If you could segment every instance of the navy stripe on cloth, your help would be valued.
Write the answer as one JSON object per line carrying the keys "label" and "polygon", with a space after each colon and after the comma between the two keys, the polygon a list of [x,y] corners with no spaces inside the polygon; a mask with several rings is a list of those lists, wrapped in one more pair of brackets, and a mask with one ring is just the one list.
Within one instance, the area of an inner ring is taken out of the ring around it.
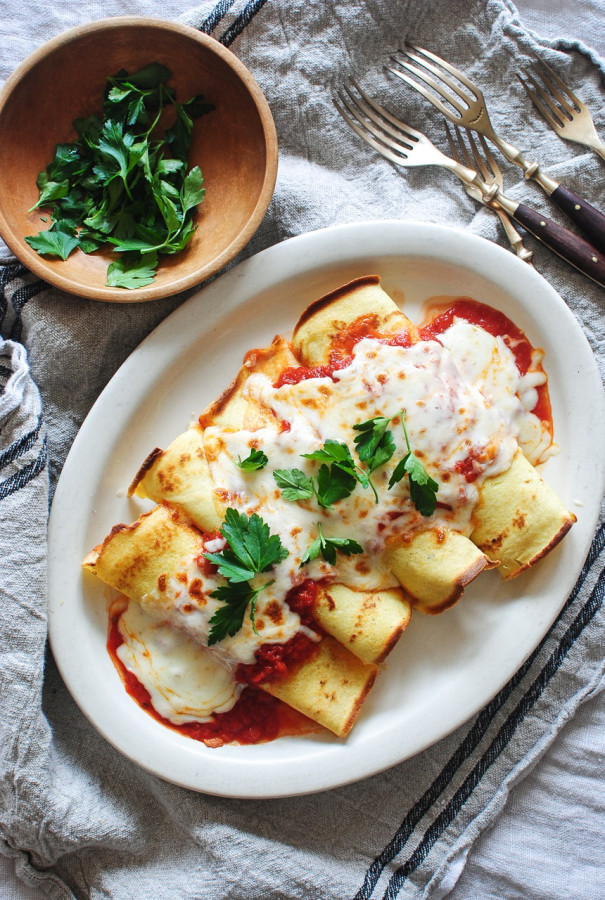
{"label": "navy stripe on cloth", "polygon": [[20,264],[14,264],[0,267],[0,329],[1,329],[8,310],[8,300],[6,294],[6,286],[16,277],[26,272],[25,268]]}
{"label": "navy stripe on cloth", "polygon": [[[605,589],[605,569],[603,569],[590,596],[565,632],[543,668],[515,707],[469,775],[425,833],[422,839],[404,863],[391,875],[383,900],[392,900],[399,892],[404,882],[425,859],[440,836],[456,817],[482,778],[511,740],[518,726],[561,666],[574,643],[602,605]],[[410,811],[393,838],[368,869],[363,885],[355,896],[355,900],[369,900],[384,869],[401,851],[419,823],[451,782],[456,773],[480,742],[490,724],[534,663],[541,650],[578,595],[592,566],[605,547],[605,526],[601,526],[596,535],[576,586],[551,629],[522,667],[496,697],[481,711],[467,735],[430,787]]]}
{"label": "navy stripe on cloth", "polygon": [[41,426],[40,420],[36,428],[24,435],[7,447],[4,451],[0,452],[0,470],[32,448],[38,438]]}
{"label": "navy stripe on cloth", "polygon": [[[49,286],[43,280],[38,280],[22,285],[15,290],[11,298],[11,304],[15,313],[15,317],[8,338],[19,341],[21,339],[22,329],[21,312],[28,301]],[[27,268],[19,263],[0,267],[0,331],[7,315],[9,302],[7,295],[7,286],[15,279],[29,274]]]}
{"label": "navy stripe on cloth", "polygon": [[242,12],[235,20],[232,24],[226,31],[220,39],[221,43],[228,47],[241,33],[265,4],[268,0],[251,0],[245,7]]}
{"label": "navy stripe on cloth", "polygon": [[200,30],[209,35],[216,27],[234,4],[236,0],[221,0],[214,8],[210,14],[199,27]]}
{"label": "navy stripe on cloth", "polygon": [[22,331],[22,323],[21,314],[23,309],[27,302],[49,286],[43,280],[38,280],[31,283],[22,285],[13,294],[11,300],[12,305],[15,312],[15,318],[9,335],[10,339],[17,341],[21,341]]}
{"label": "navy stripe on cloth", "polygon": [[37,458],[0,483],[0,501],[22,489],[40,474],[46,467],[48,460],[48,454],[46,441],[44,441],[40,452]]}

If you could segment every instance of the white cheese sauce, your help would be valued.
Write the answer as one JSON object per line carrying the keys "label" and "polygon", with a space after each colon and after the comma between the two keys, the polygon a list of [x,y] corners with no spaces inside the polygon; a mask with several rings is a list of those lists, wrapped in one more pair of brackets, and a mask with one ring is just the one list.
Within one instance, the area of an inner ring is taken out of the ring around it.
{"label": "white cheese sauce", "polygon": [[123,642],[117,649],[117,655],[124,665],[149,692],[154,710],[175,725],[190,722],[208,722],[214,712],[225,712],[232,708],[241,692],[242,685],[237,685],[230,671],[213,659],[206,648],[202,647],[181,631],[152,618],[137,603],[129,603],[119,620],[118,626]]}
{"label": "white cheese sauce", "polygon": [[454,323],[440,335],[440,341],[449,351],[461,375],[495,403],[514,430],[523,452],[533,465],[537,465],[558,452],[558,448],[552,441],[551,432],[539,418],[532,412],[538,400],[537,387],[546,383],[548,377],[540,366],[543,356],[542,350],[534,350],[529,370],[524,376],[519,372],[513,352],[500,336],[495,337],[483,329],[460,319],[454,318]]}

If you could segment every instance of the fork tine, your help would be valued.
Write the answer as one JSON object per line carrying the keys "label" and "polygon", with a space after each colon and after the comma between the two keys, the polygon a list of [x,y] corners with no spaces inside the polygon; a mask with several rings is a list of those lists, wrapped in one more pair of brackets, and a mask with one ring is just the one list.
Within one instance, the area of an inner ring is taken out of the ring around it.
{"label": "fork tine", "polygon": [[373,134],[368,131],[367,123],[363,120],[363,125],[359,124],[360,120],[356,117],[355,108],[347,100],[339,90],[337,93],[342,105],[333,100],[335,106],[338,112],[349,126],[363,141],[390,161],[399,165],[407,159],[403,147],[396,153],[379,140]]}
{"label": "fork tine", "polygon": [[348,114],[339,104],[334,98],[333,101],[338,112],[353,131],[368,145],[384,157],[395,164],[399,165],[406,158],[402,155],[397,155],[383,145],[367,132],[362,129]]}
{"label": "fork tine", "polygon": [[461,148],[457,146],[452,135],[450,126],[446,119],[444,126],[448,143],[452,157],[457,160],[457,161],[470,167],[469,157],[466,152],[460,152],[465,150],[465,148]]}
{"label": "fork tine", "polygon": [[[531,87],[528,80],[531,76],[528,72],[525,80],[518,72],[516,76],[524,88],[529,98],[549,125],[554,129],[562,127],[563,123],[560,110],[554,106],[547,96],[534,79],[531,79],[535,89]],[[543,99],[549,103],[548,107],[544,104]]]}
{"label": "fork tine", "polygon": [[554,116],[560,120],[566,119],[571,122],[575,113],[581,110],[575,110],[573,106],[569,104],[556,88],[543,74],[542,77],[544,85],[547,90],[534,78],[531,72],[527,72],[526,77],[531,83],[539,95],[548,105]]}
{"label": "fork tine", "polygon": [[438,109],[444,116],[452,121],[457,121],[451,111],[433,93],[411,78],[399,69],[391,66],[385,66],[386,71],[389,71],[401,79],[406,83],[415,89]]}
{"label": "fork tine", "polygon": [[457,141],[455,141],[450,127],[446,121],[444,125],[450,149],[454,158],[461,163],[471,169],[475,168],[467,148],[462,138],[460,130],[455,124],[453,127]]}
{"label": "fork tine", "polygon": [[[404,132],[398,135],[392,130],[388,130],[388,125],[381,123],[378,117],[372,111],[368,112],[364,107],[363,101],[358,100],[345,85],[346,96],[341,92],[337,92],[341,102],[352,116],[356,119],[360,126],[371,133],[377,140],[405,158],[407,152],[413,149],[414,143]],[[397,139],[392,139],[391,135]]]}
{"label": "fork tine", "polygon": [[[439,78],[444,80],[450,90],[446,90],[441,82],[432,77],[429,71],[426,72],[402,58],[395,53],[391,59],[396,65],[402,67],[408,72],[412,74],[434,90],[445,100],[461,114],[468,108],[468,97],[462,93],[458,87],[429,64],[426,64],[426,68],[433,72]],[[464,101],[466,105],[461,104],[456,98],[452,96],[452,90]]]}
{"label": "fork tine", "polygon": [[[493,179],[491,175],[485,160],[480,153],[471,133],[467,129],[466,133],[466,137],[472,153],[472,161],[468,164],[470,168],[476,168],[480,173],[483,181],[488,182]],[[462,146],[465,146],[463,137],[460,130],[456,125],[456,133],[459,141]]]}
{"label": "fork tine", "polygon": [[[405,123],[398,119],[369,97],[354,79],[350,76],[349,81],[361,97],[355,98],[346,84],[344,86],[348,94],[356,103],[374,121],[389,131],[394,137],[398,138],[403,134],[407,139],[415,142],[422,138],[422,134]],[[377,120],[374,114],[378,116],[382,121]],[[389,128],[389,124],[394,127]]]}
{"label": "fork tine", "polygon": [[[491,150],[483,134],[478,134],[477,136],[482,147],[483,155],[491,175],[491,178],[502,186],[503,182],[503,178],[501,170],[492,151]],[[472,138],[472,134],[469,130],[469,138]]]}
{"label": "fork tine", "polygon": [[[452,66],[435,55],[414,46],[406,42],[398,52],[404,55],[416,64],[414,70],[422,76],[424,70],[432,74],[441,82],[445,83],[468,107],[469,103],[469,91],[472,100],[477,99],[477,89],[468,78]],[[444,74],[444,69],[451,72],[467,87],[467,93],[451,78]],[[439,65],[435,65],[428,59],[422,57],[429,57],[435,60]],[[441,90],[442,96],[450,97]]]}
{"label": "fork tine", "polygon": [[[435,54],[410,42],[406,42],[405,47],[414,52],[429,59],[447,71],[465,85],[477,100],[478,99],[476,87],[465,74],[455,67]],[[423,62],[417,55],[413,57],[419,62]]]}
{"label": "fork tine", "polygon": [[337,109],[350,127],[368,144],[392,162],[400,164],[407,162],[409,155],[422,135],[393,116],[385,109],[371,99],[351,76],[349,82],[361,96],[355,96],[347,84],[343,85],[345,94],[337,90],[338,97],[344,109],[334,101]]}
{"label": "fork tine", "polygon": [[578,112],[585,106],[575,94],[562,80],[554,70],[546,63],[542,60],[539,60],[539,66],[534,64],[535,69],[540,72],[545,84],[549,83],[545,76],[547,72],[548,78],[553,84],[558,86],[559,92],[553,90],[553,93],[562,104],[564,104],[563,95],[567,96]]}

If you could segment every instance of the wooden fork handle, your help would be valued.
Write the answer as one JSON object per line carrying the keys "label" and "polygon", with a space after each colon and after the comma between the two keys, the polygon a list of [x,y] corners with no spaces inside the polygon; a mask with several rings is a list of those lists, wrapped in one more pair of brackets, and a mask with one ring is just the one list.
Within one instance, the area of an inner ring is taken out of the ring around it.
{"label": "wooden fork handle", "polygon": [[589,242],[597,249],[605,254],[605,215],[573,192],[560,184],[550,196],[553,201],[577,226],[583,233]]}
{"label": "wooden fork handle", "polygon": [[510,213],[515,220],[538,239],[542,243],[574,267],[600,285],[605,287],[605,256],[585,240],[544,216],[536,210],[523,204],[519,204],[515,210]]}

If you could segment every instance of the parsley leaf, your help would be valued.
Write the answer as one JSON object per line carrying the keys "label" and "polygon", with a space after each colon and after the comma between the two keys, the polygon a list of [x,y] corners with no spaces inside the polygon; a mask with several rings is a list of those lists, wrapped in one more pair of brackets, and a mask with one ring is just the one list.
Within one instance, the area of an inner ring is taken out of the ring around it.
{"label": "parsley leaf", "polygon": [[116,287],[137,288],[153,283],[157,264],[157,254],[150,254],[138,259],[119,259],[109,264],[107,272],[107,285]]}
{"label": "parsley leaf", "polygon": [[249,519],[245,513],[240,514],[234,508],[228,508],[220,532],[229,544],[219,553],[204,553],[204,557],[218,566],[219,573],[231,581],[238,582],[250,580],[255,574],[264,572],[287,557],[288,551],[281,543],[279,535],[271,535],[269,527],[256,512]]}
{"label": "parsley leaf", "polygon": [[247,607],[250,605],[250,617],[256,633],[254,616],[259,593],[273,582],[269,581],[257,588],[251,586],[250,581],[255,575],[266,571],[287,557],[288,551],[281,543],[279,535],[271,535],[268,525],[255,512],[250,518],[232,508],[228,508],[220,531],[229,544],[219,553],[203,553],[204,557],[217,566],[220,574],[227,579],[227,584],[219,587],[210,595],[224,602],[226,606],[218,608],[210,620],[211,629],[208,641],[209,646],[229,635],[233,635],[241,628]]}
{"label": "parsley leaf", "polygon": [[71,234],[58,229],[52,228],[35,235],[25,237],[26,242],[41,255],[53,255],[65,260],[69,255],[78,245],[78,238]]}
{"label": "parsley leaf", "polygon": [[206,192],[203,186],[204,180],[199,165],[190,170],[184,179],[183,186],[180,192],[180,201],[183,214],[187,213],[191,209],[192,209],[204,200]]}
{"label": "parsley leaf", "polygon": [[239,457],[237,464],[242,470],[250,471],[259,470],[265,467],[268,462],[268,458],[265,453],[256,448],[252,448],[248,457],[243,460]]}
{"label": "parsley leaf", "polygon": [[312,498],[315,491],[313,481],[305,475],[303,471],[297,468],[275,470],[273,473],[274,478],[284,498],[289,501],[294,501]]}
{"label": "parsley leaf", "polygon": [[301,456],[310,459],[324,461],[318,473],[316,492],[318,503],[325,508],[331,509],[333,503],[350,495],[358,482],[364,487],[371,486],[377,499],[376,492],[367,475],[355,464],[350,451],[346,443],[327,439],[322,449]]}
{"label": "parsley leaf", "polygon": [[395,467],[388,484],[389,490],[407,474],[409,481],[410,497],[417,510],[424,516],[432,515],[436,507],[436,497],[439,487],[438,483],[430,476],[417,456],[412,452],[405,422],[404,412],[402,410],[401,415],[402,425],[408,451]]}
{"label": "parsley leaf", "polygon": [[258,588],[253,588],[248,582],[238,583],[229,583],[219,587],[209,595],[221,601],[225,604],[217,609],[209,621],[211,627],[208,638],[208,646],[212,646],[226,637],[235,635],[242,627],[247,608],[250,604],[250,618],[254,632],[258,634],[255,623],[255,614],[258,595],[273,582],[270,581]]}
{"label": "parsley leaf", "polygon": [[357,475],[354,471],[343,468],[336,464],[329,466],[323,463],[318,472],[316,486],[316,494],[319,505],[327,509],[331,509],[334,503],[346,498],[353,492],[358,481]]}
{"label": "parsley leaf", "polygon": [[354,439],[360,461],[365,463],[370,473],[390,460],[394,453],[396,448],[392,433],[388,428],[393,417],[378,416],[352,427],[360,433]]}
{"label": "parsley leaf", "polygon": [[326,537],[323,533],[320,523],[317,523],[318,532],[318,536],[307,549],[301,558],[300,567],[314,560],[321,554],[324,560],[333,565],[336,565],[336,555],[337,551],[347,556],[355,554],[363,553],[363,548],[358,542],[351,538]]}

